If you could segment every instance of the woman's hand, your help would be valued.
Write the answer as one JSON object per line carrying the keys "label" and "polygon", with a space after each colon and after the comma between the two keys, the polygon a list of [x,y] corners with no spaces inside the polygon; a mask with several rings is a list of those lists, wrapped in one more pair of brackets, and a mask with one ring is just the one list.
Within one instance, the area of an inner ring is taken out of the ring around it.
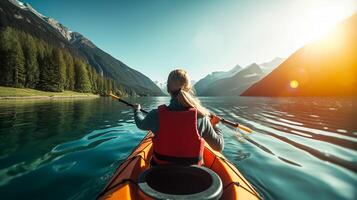
{"label": "woman's hand", "polygon": [[141,105],[139,104],[134,104],[133,106],[133,110],[136,111],[142,110],[141,109]]}
{"label": "woman's hand", "polygon": [[211,123],[214,128],[220,121],[220,118],[215,115],[211,115],[210,118],[211,116],[210,121]]}

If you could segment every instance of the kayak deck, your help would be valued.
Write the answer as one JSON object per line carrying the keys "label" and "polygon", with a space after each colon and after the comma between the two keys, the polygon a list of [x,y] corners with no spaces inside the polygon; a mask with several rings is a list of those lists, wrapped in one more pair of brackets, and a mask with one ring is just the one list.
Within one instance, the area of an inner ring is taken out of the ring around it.
{"label": "kayak deck", "polygon": [[[150,160],[153,152],[152,143],[153,133],[149,132],[140,143],[127,158],[117,169],[105,188],[99,196],[99,199],[151,199],[144,195],[140,190],[137,183],[138,177],[141,173],[150,167]],[[204,162],[204,166],[216,172],[221,179],[223,184],[223,194],[221,199],[240,199],[244,200],[261,199],[256,191],[252,186],[243,176],[234,165],[229,162],[220,152],[215,151],[206,143],[203,156]]]}

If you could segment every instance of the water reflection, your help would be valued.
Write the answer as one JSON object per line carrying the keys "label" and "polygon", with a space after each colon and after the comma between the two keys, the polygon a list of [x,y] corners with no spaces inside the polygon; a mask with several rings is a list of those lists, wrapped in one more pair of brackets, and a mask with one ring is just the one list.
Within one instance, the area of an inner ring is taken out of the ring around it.
{"label": "water reflection", "polygon": [[[356,195],[354,187],[357,183],[357,178],[355,174],[357,170],[357,139],[355,134],[357,127],[354,121],[357,117],[357,110],[356,99],[347,98],[343,99],[319,98],[231,98],[216,98],[218,99],[203,98],[202,101],[210,106],[211,110],[231,120],[238,121],[253,129],[255,133],[245,136],[245,143],[241,143],[241,137],[237,137],[232,130],[230,138],[239,142],[229,146],[230,150],[225,150],[228,157],[237,163],[237,166],[247,174],[254,176],[253,181],[267,199],[284,199],[288,196],[294,199],[309,199],[320,198],[324,197],[328,199],[353,199]],[[301,184],[308,184],[309,188],[304,191],[305,195],[295,192],[293,187],[301,187]],[[339,183],[337,187],[344,188],[338,191],[335,184],[324,186],[326,177]],[[253,152],[249,158],[241,160],[242,154],[247,149]],[[294,197],[286,193],[279,193],[279,187],[291,191]],[[305,183],[298,183],[300,178],[294,177],[293,173],[306,178]],[[265,170],[269,173],[264,174]],[[323,196],[320,192],[324,192]]]}
{"label": "water reflection", "polygon": [[[301,199],[352,199],[357,195],[355,190],[357,165],[357,127],[355,121],[357,112],[356,99],[302,98],[257,98],[226,97],[222,98],[202,98],[201,101],[213,112],[232,121],[237,121],[253,129],[253,134],[239,133],[234,129],[225,126],[221,126],[225,134],[225,148],[224,153],[245,175],[266,199]],[[93,199],[106,183],[115,169],[131,151],[146,133],[137,129],[134,124],[132,111],[123,105],[108,98],[101,99],[38,101],[0,101],[0,191],[2,198],[9,199],[29,198],[36,199]],[[144,109],[150,110],[170,100],[165,97],[158,98],[146,98],[128,99],[131,101],[141,103]],[[20,187],[22,192],[16,192]]]}

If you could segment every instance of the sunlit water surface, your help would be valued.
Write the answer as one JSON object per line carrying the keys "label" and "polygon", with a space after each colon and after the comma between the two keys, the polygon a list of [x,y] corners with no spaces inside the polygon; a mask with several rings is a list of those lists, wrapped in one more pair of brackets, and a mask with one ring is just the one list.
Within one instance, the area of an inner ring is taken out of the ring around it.
{"label": "sunlit water surface", "polygon": [[[227,98],[202,98],[201,102],[213,112],[230,120],[241,122],[254,130],[253,134],[243,135],[227,127],[220,125],[224,132],[225,144],[224,155],[234,163],[265,199],[357,199],[357,110],[356,99],[304,98],[263,98],[229,97]],[[52,100],[0,101],[0,199],[94,199],[110,178],[116,167],[124,160],[145,134],[145,131],[138,130],[134,124],[132,111],[123,105],[108,98],[73,100]],[[144,108],[151,109],[170,100],[165,97],[149,98],[130,99],[142,104]]]}

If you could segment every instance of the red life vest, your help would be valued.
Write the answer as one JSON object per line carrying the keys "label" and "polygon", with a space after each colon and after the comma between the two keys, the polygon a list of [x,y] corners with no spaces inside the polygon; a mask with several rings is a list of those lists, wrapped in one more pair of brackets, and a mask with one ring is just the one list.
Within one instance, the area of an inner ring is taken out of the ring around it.
{"label": "red life vest", "polygon": [[197,109],[191,108],[185,111],[169,111],[165,105],[161,105],[158,109],[159,113],[159,129],[154,138],[153,139],[153,155],[152,164],[168,164],[191,165],[201,165],[203,156],[204,144],[204,140],[199,134],[197,127]]}

